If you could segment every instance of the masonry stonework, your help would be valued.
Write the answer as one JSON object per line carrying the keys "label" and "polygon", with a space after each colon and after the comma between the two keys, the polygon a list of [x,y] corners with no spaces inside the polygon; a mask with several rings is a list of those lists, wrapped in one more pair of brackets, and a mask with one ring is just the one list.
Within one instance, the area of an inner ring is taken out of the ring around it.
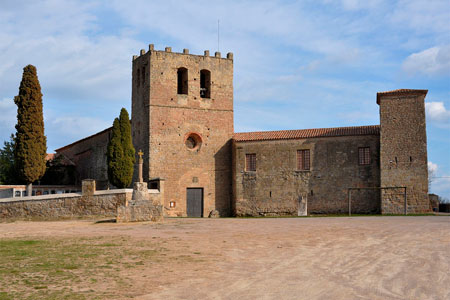
{"label": "masonry stonework", "polygon": [[[234,144],[234,196],[235,200],[234,213],[238,216],[297,215],[299,206],[302,200],[306,200],[309,213],[348,213],[347,189],[355,187],[379,187],[379,137],[377,127],[370,134],[357,136],[314,137],[310,138],[268,140],[240,141],[244,137],[238,136]],[[374,190],[353,194],[352,207],[352,213],[379,213],[379,198],[378,191]],[[310,150],[310,170],[297,170],[297,150]],[[358,165],[358,151],[359,147],[370,147],[370,165]],[[245,154],[256,153],[256,171],[245,171]]]}
{"label": "masonry stonework", "polygon": [[[164,215],[206,217],[210,215],[228,216],[234,214],[239,216],[292,215],[304,215],[308,213],[348,213],[348,188],[354,188],[351,192],[352,213],[404,213],[404,186],[407,190],[407,209],[409,213],[430,212],[430,205],[427,195],[427,152],[424,101],[427,90],[396,90],[377,94],[377,102],[380,106],[380,125],[351,127],[260,132],[234,133],[233,124],[233,56],[230,52],[223,59],[218,51],[212,57],[208,50],[202,55],[192,55],[187,48],[181,53],[173,52],[169,46],[163,51],[156,51],[150,44],[148,51],[142,50],[132,58],[132,125],[133,143],[137,151],[143,150],[143,181],[152,186],[156,181],[164,180],[165,192],[161,195]],[[80,179],[92,178],[97,180],[99,188],[107,186],[106,150],[110,135],[110,128],[97,134],[57,150],[76,164]],[[139,212],[152,209],[137,206],[123,211],[128,219],[139,219]],[[307,170],[298,168],[298,153],[308,153],[311,167]],[[256,170],[246,170],[246,154],[253,154],[256,162]],[[134,181],[138,180],[138,171],[135,167]],[[385,187],[397,187],[397,189],[379,189]]]}
{"label": "masonry stonework", "polygon": [[75,164],[76,176],[76,180],[75,184],[81,184],[82,180],[91,178],[96,180],[97,188],[104,189],[108,187],[107,162],[107,148],[111,135],[110,128],[109,128],[98,133],[63,147],[56,150],[56,152],[63,155]]}
{"label": "masonry stonework", "polygon": [[[425,110],[424,100],[428,90],[397,90],[389,92],[382,92],[377,94],[377,102],[380,107],[380,119],[381,129],[380,142],[381,148],[380,155],[381,187],[405,186],[407,190],[407,213],[416,213],[430,212],[431,208],[428,196],[427,144],[426,135]],[[386,214],[396,214],[404,212],[404,206],[403,194],[383,190],[381,200],[381,213]]]}
{"label": "masonry stonework", "polygon": [[[133,59],[132,120],[133,141],[136,149],[144,149],[144,181],[157,177],[165,179],[166,187],[164,206],[168,215],[187,216],[187,188],[203,188],[203,207],[202,216],[208,216],[209,212],[217,209],[224,217],[230,213],[231,165],[231,140],[233,133],[233,60],[229,58],[212,57],[208,55],[192,55],[167,51],[155,51],[151,45],[148,52],[141,51],[141,55]],[[201,88],[202,72],[209,73],[209,93],[206,98]],[[184,71],[185,77],[178,78],[180,70]],[[182,83],[184,89],[179,90]]]}

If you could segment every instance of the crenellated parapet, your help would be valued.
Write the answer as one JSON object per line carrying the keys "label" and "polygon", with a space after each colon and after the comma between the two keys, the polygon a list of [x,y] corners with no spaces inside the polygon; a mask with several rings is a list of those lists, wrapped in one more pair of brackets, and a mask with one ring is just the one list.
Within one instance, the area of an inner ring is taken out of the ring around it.
{"label": "crenellated parapet", "polygon": [[[189,53],[189,49],[184,48],[182,52],[172,52],[172,47],[167,47],[166,46],[164,50],[155,50],[154,44],[149,44],[148,50],[147,52],[144,48],[140,50],[139,55],[133,55],[132,59],[133,61],[144,55],[151,55],[151,53],[156,52],[179,54],[190,55],[194,55],[196,54],[191,54]],[[233,60],[233,54],[232,52],[228,52],[226,56],[227,57],[222,58],[221,56],[221,52],[215,52],[213,56],[211,55],[209,50],[205,50],[203,55],[195,55],[197,56],[201,56],[215,58],[225,59],[229,60]]]}

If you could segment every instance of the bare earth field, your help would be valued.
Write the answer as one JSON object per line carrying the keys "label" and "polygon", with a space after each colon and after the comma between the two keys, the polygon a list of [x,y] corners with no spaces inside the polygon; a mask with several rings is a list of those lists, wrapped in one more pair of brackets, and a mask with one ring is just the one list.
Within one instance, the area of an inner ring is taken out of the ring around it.
{"label": "bare earth field", "polygon": [[144,223],[122,224],[87,221],[29,222],[0,223],[0,299],[273,299],[450,299],[450,216],[412,216],[406,217],[269,218],[253,219],[167,219],[161,224]]}

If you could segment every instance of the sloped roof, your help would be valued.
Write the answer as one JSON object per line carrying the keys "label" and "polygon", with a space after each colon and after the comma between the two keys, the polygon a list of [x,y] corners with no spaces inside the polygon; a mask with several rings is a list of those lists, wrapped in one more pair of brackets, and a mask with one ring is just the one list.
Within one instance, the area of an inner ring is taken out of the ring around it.
{"label": "sloped roof", "polygon": [[235,133],[232,138],[237,142],[250,141],[280,140],[291,139],[302,139],[309,138],[328,137],[347,136],[370,135],[380,135],[380,125],[371,125],[369,126],[343,127],[333,128],[323,128],[313,129],[293,130],[267,131]]}
{"label": "sloped roof", "polygon": [[112,127],[110,127],[106,129],[97,133],[84,138],[67,145],[62,147],[55,150],[57,152],[59,152],[72,146],[74,146],[74,145],[87,140],[95,137],[111,130],[112,130]]}
{"label": "sloped roof", "polygon": [[46,159],[50,164],[51,165],[70,166],[74,166],[75,164],[75,163],[64,155],[60,153],[47,153]]}
{"label": "sloped roof", "polygon": [[380,97],[382,96],[386,96],[405,95],[426,95],[428,91],[429,90],[413,89],[399,89],[395,90],[382,92],[378,92],[377,95],[377,104],[379,104]]}

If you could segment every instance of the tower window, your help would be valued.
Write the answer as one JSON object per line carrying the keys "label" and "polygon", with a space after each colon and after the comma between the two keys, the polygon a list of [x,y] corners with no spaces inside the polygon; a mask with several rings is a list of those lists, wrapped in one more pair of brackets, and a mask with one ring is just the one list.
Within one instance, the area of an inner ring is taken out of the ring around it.
{"label": "tower window", "polygon": [[359,154],[359,165],[369,165],[370,163],[370,147],[360,147],[358,152]]}
{"label": "tower window", "polygon": [[211,74],[209,70],[204,69],[200,71],[200,97],[203,98],[210,98],[211,80]]}
{"label": "tower window", "polygon": [[298,150],[297,153],[297,170],[310,170],[310,150],[306,149],[307,150]]}
{"label": "tower window", "polygon": [[142,84],[145,85],[145,74],[146,70],[145,69],[145,65],[142,69]]}
{"label": "tower window", "polygon": [[199,150],[200,147],[202,143],[202,139],[199,134],[193,133],[191,133],[186,137],[185,142],[185,146],[190,150]]}
{"label": "tower window", "polygon": [[252,154],[246,154],[245,170],[248,171],[256,171],[256,154],[254,153]]}
{"label": "tower window", "polygon": [[140,69],[137,69],[137,75],[136,73],[137,77],[136,79],[137,83],[138,88],[140,85]]}
{"label": "tower window", "polygon": [[178,69],[177,74],[177,94],[183,94],[187,95],[188,93],[188,70],[185,68],[182,67]]}

